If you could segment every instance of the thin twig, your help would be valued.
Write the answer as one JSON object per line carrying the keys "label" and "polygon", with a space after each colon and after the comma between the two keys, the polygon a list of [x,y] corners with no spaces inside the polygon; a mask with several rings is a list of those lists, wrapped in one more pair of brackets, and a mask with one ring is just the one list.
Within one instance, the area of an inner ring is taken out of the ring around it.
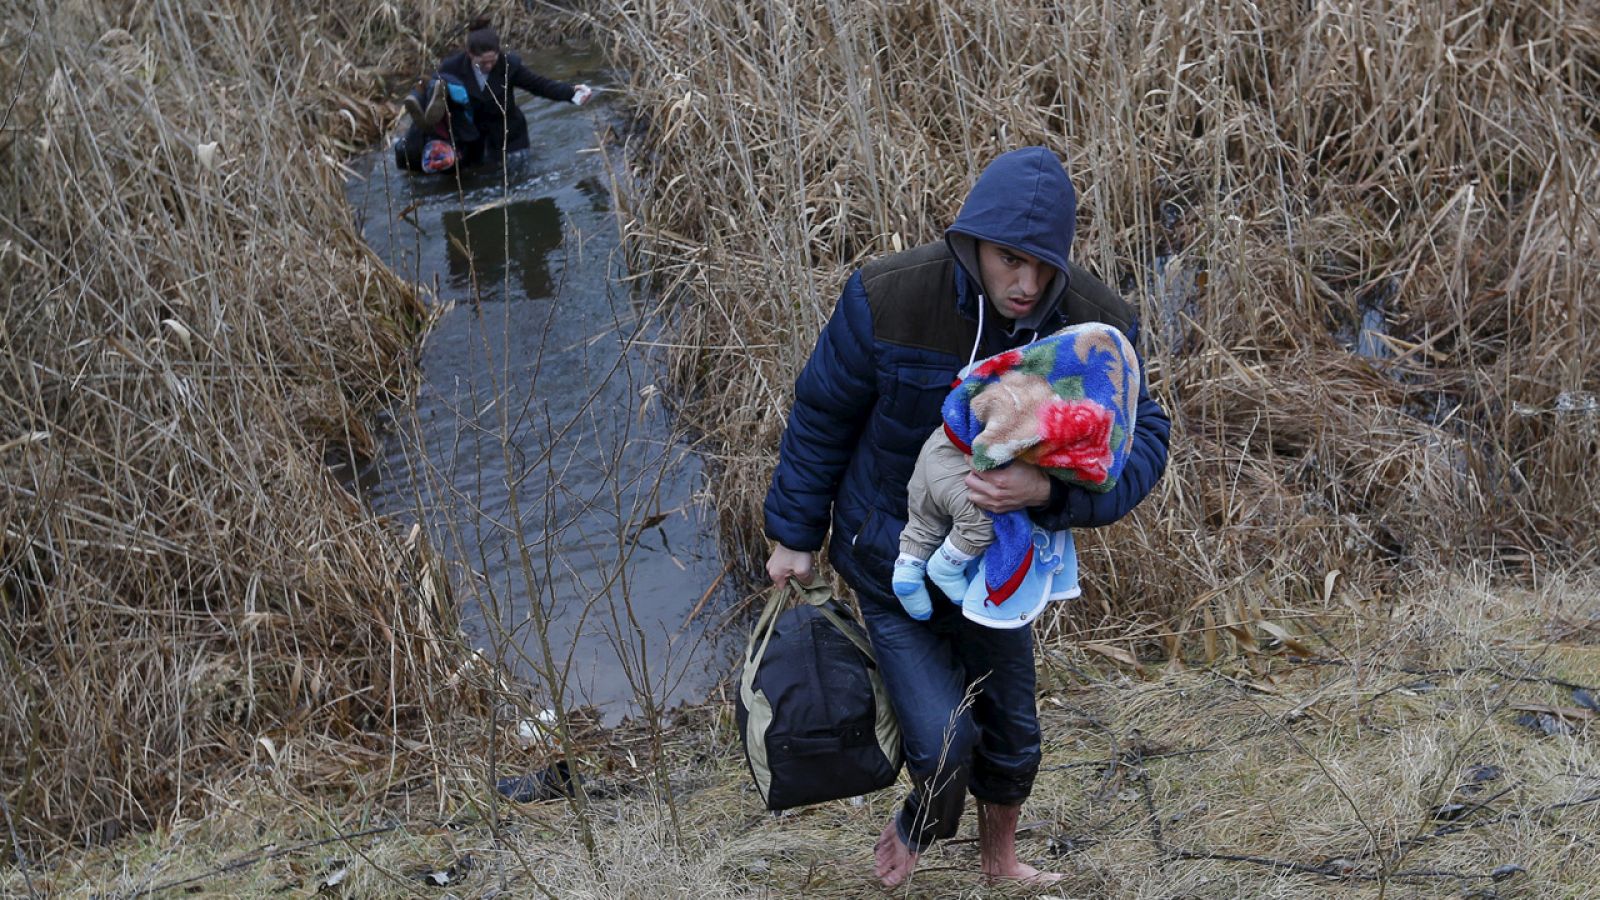
{"label": "thin twig", "polygon": [[134,892],[130,897],[145,896],[204,881],[260,862],[272,860],[291,854],[337,842],[348,841],[363,837],[391,832],[402,827],[404,823],[397,823],[386,826],[377,827],[347,834],[341,834],[239,859],[198,875],[164,883]]}
{"label": "thin twig", "polygon": [[37,898],[38,895],[31,879],[30,867],[24,855],[22,846],[12,818],[11,810],[3,792],[0,792],[0,809],[4,814],[17,867],[22,871],[30,898]]}
{"label": "thin twig", "polygon": [[1408,847],[1418,845],[1440,838],[1465,831],[1542,815],[1549,812],[1600,802],[1600,792],[1576,800],[1553,803],[1527,810],[1512,810],[1497,816],[1464,822],[1457,822],[1442,826],[1428,833],[1410,838],[1396,846]]}
{"label": "thin twig", "polygon": [[1318,865],[1251,855],[1219,853],[1179,849],[1173,851],[1172,856],[1183,859],[1250,863],[1284,871],[1321,876],[1340,881],[1365,881],[1370,882],[1397,879],[1449,878],[1462,880],[1495,879],[1493,873],[1473,873],[1437,870],[1407,870],[1388,873],[1375,873],[1342,871],[1338,859]]}

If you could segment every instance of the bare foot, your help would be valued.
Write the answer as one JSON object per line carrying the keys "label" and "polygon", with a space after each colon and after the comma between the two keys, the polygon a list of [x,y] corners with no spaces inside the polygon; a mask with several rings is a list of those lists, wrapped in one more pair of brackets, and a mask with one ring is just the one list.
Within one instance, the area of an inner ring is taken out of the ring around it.
{"label": "bare foot", "polygon": [[992,867],[996,871],[991,871],[991,866],[986,864],[982,867],[986,882],[992,884],[1019,884],[1031,887],[1048,887],[1062,880],[1063,875],[1059,873],[1044,872],[1014,859],[1009,865]]}
{"label": "bare foot", "polygon": [[1015,834],[1020,812],[1020,804],[1010,805],[993,804],[980,801],[978,805],[978,817],[980,852],[980,869],[989,884],[1019,884],[1035,888],[1047,887],[1062,880],[1062,874],[1041,871],[1018,860],[1015,849]]}
{"label": "bare foot", "polygon": [[912,873],[919,859],[919,854],[912,852],[899,837],[895,822],[895,817],[891,816],[875,845],[875,874],[886,888],[893,888],[904,882]]}

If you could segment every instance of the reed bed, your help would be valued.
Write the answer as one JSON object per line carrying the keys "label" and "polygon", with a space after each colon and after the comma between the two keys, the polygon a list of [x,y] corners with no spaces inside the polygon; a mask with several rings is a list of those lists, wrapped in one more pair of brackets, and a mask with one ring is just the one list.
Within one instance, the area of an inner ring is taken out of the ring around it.
{"label": "reed bed", "polygon": [[634,252],[672,302],[675,383],[723,470],[718,501],[727,542],[749,560],[764,554],[759,510],[796,375],[850,268],[871,256],[940,237],[980,167],[1007,148],[1044,143],[1062,155],[1081,192],[1076,257],[1138,305],[1152,391],[1174,418],[1172,463],[1159,489],[1131,519],[1079,543],[1086,575],[1106,614],[1081,623],[1131,635],[1197,625],[1207,596],[1255,578],[1290,605],[1313,603],[1333,570],[1363,593],[1383,594],[1417,572],[1477,565],[1520,575],[1593,563],[1600,494],[1590,473],[1600,433],[1600,311],[1585,297],[1600,232],[1597,209],[1600,12],[1588,4],[1175,2],[1041,4],[1019,0],[892,0],[868,4],[634,0],[601,4],[600,20],[631,77],[628,92],[648,123],[637,143],[639,192],[627,214]]}
{"label": "reed bed", "polygon": [[371,413],[410,385],[412,346],[427,314],[415,291],[379,264],[351,225],[338,158],[377,139],[395,115],[384,78],[465,18],[465,11],[416,3],[311,12],[296,4],[257,0],[205,5],[82,0],[65,4],[4,3],[0,157],[0,523],[0,794],[7,862],[22,843],[93,842],[226,801],[226,785],[246,773],[278,773],[284,788],[348,780],[369,770],[406,772],[427,729],[448,711],[471,714],[483,701],[460,675],[455,608],[443,601],[424,546],[377,520],[334,479],[326,459],[359,460],[375,452]]}

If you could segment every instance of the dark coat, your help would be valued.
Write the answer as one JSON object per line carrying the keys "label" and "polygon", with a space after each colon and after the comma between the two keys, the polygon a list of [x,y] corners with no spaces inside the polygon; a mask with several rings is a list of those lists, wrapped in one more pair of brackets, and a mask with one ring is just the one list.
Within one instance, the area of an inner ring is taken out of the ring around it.
{"label": "dark coat", "polygon": [[[870,263],[850,277],[796,385],[795,400],[780,446],[779,462],[763,508],[767,537],[797,551],[819,550],[831,524],[830,561],[860,595],[896,606],[889,583],[907,513],[907,485],[922,443],[942,422],[940,408],[959,371],[969,363],[1021,345],[1070,324],[1096,320],[1120,328],[1137,347],[1138,322],[1131,308],[1111,288],[1068,260],[1076,198],[1058,161],[1046,151],[1008,153],[984,171],[943,242],[924,245]],[[1142,383],[1133,446],[1122,476],[1112,490],[1101,494],[1053,478],[1051,502],[1029,514],[1047,529],[1103,526],[1121,518],[1146,496],[1165,471],[1170,422]],[[1015,324],[997,315],[980,292],[975,241],[988,240],[1027,252],[1058,267],[1038,312]]]}
{"label": "dark coat", "polygon": [[556,101],[570,102],[576,92],[573,85],[544,77],[526,68],[516,54],[502,52],[494,68],[488,74],[486,88],[480,88],[470,59],[465,52],[458,52],[445,59],[439,67],[439,73],[454,77],[467,87],[473,123],[482,137],[481,152],[472,147],[472,158],[499,159],[503,154],[529,148],[529,138],[526,118],[515,102],[513,87]]}

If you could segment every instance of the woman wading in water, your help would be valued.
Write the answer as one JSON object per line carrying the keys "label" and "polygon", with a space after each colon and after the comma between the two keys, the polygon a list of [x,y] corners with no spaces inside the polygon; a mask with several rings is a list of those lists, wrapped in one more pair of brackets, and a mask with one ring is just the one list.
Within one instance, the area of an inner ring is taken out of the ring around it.
{"label": "woman wading in water", "polygon": [[544,77],[526,67],[518,55],[502,51],[499,36],[487,19],[479,19],[470,24],[464,49],[444,59],[433,77],[424,81],[403,101],[412,121],[404,137],[395,145],[396,163],[403,168],[428,172],[442,172],[458,166],[472,166],[486,160],[503,161],[506,155],[529,148],[529,136],[526,118],[515,102],[514,87],[554,101],[583,105],[594,93],[586,84],[571,84]]}

